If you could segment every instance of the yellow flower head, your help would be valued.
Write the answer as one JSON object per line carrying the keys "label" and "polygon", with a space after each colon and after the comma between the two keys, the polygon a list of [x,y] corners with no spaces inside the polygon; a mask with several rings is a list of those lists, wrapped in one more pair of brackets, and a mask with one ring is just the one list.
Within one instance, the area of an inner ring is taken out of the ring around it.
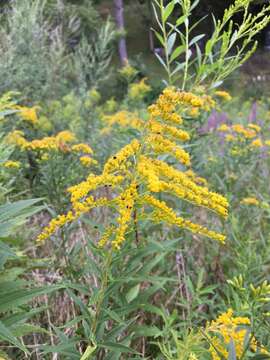
{"label": "yellow flower head", "polygon": [[90,146],[84,143],[78,143],[80,144],[73,145],[71,149],[73,150],[71,151],[87,154],[92,154],[93,152],[93,151]]}
{"label": "yellow flower head", "polygon": [[232,98],[230,94],[228,92],[224,91],[217,91],[216,90],[215,95],[221,98],[226,101],[230,101]]}
{"label": "yellow flower head", "polygon": [[259,125],[251,123],[249,123],[248,126],[249,128],[255,130],[256,132],[260,132],[261,131],[261,127]]}
{"label": "yellow flower head", "polygon": [[81,156],[80,159],[81,164],[86,167],[88,167],[97,162],[88,156]]}
{"label": "yellow flower head", "polygon": [[19,161],[15,161],[10,160],[6,161],[3,164],[3,165],[5,168],[16,169],[20,168],[21,164]]}
{"label": "yellow flower head", "polygon": [[247,197],[241,200],[241,204],[246,205],[250,205],[259,206],[260,203],[259,200],[254,197]]}
{"label": "yellow flower head", "polygon": [[119,70],[119,74],[128,81],[131,81],[137,74],[137,70],[133,67],[127,62],[126,65]]}
{"label": "yellow flower head", "polygon": [[250,146],[255,148],[259,148],[263,147],[263,143],[261,139],[259,138],[256,139],[251,142]]}
{"label": "yellow flower head", "polygon": [[15,130],[11,132],[6,136],[6,139],[7,143],[14,145],[22,149],[23,149],[27,148],[28,144],[28,142],[25,138],[24,136],[24,132],[23,131]]}
{"label": "yellow flower head", "polygon": [[37,111],[40,108],[37,106],[31,107],[17,106],[18,111],[19,109],[19,114],[23,120],[27,121],[33,124],[34,125],[38,122]]}
{"label": "yellow flower head", "polygon": [[[221,360],[221,358],[218,353],[218,352],[224,356],[227,360],[229,353],[229,346],[232,341],[235,347],[236,355],[237,359],[240,359],[243,354],[245,350],[246,342],[246,337],[248,333],[250,325],[250,319],[246,317],[233,317],[233,309],[228,309],[228,311],[222,314],[215,320],[208,324],[207,329],[207,333],[211,340],[210,351],[213,360]],[[250,344],[251,349],[256,349],[257,343],[253,337]]]}
{"label": "yellow flower head", "polygon": [[221,132],[227,132],[231,129],[230,128],[228,125],[224,124],[222,124],[217,130]]}
{"label": "yellow flower head", "polygon": [[141,82],[131,84],[129,88],[128,95],[130,99],[135,100],[139,100],[137,101],[143,100],[144,97],[151,91],[151,87],[145,83],[146,79],[145,78],[140,81]]}

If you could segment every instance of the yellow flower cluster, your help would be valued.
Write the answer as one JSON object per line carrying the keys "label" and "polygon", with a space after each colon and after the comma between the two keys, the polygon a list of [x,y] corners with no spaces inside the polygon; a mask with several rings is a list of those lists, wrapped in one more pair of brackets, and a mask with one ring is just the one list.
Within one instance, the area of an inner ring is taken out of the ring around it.
{"label": "yellow flower cluster", "polygon": [[117,153],[111,157],[109,158],[104,167],[104,173],[114,173],[115,171],[124,170],[126,169],[126,160],[131,156],[136,154],[140,148],[141,146],[139,141],[135,139],[129,144],[125,146]]}
{"label": "yellow flower cluster", "polygon": [[16,106],[15,109],[19,110],[19,114],[23,120],[24,120],[31,123],[33,125],[37,124],[38,120],[37,114],[37,110],[40,108],[38,106],[30,107],[20,106]]}
{"label": "yellow flower cluster", "polygon": [[177,227],[186,229],[194,233],[202,235],[216,240],[222,243],[226,242],[225,241],[225,236],[210,230],[198,224],[196,224],[179,216],[174,212],[172,208],[168,207],[164,201],[161,201],[150,195],[145,195],[141,201],[145,204],[155,208],[154,212],[152,214],[152,220],[156,222],[165,222],[169,224],[177,226]]}
{"label": "yellow flower cluster", "polygon": [[259,206],[260,203],[259,200],[254,197],[247,197],[241,200],[241,204],[246,205],[250,205]]}
{"label": "yellow flower cluster", "polygon": [[216,90],[215,95],[221,98],[226,101],[228,101],[232,100],[232,98],[230,94],[226,91],[225,91],[219,90],[221,91],[217,91]]}
{"label": "yellow flower cluster", "polygon": [[151,87],[147,84],[145,83],[146,79],[145,77],[144,79],[143,79],[137,83],[132,83],[129,87],[128,93],[128,97],[132,100],[140,101],[143,100],[146,95],[151,91]]}
{"label": "yellow flower cluster", "polygon": [[179,129],[173,126],[161,124],[161,123],[153,119],[152,118],[149,122],[149,126],[151,133],[156,134],[158,135],[163,134],[170,136],[173,138],[183,141],[187,141],[191,139],[190,138],[189,134],[185,131],[181,129]]}
{"label": "yellow flower cluster", "polygon": [[236,139],[235,137],[239,136],[243,139],[254,139],[257,135],[257,134],[259,127],[258,128],[256,124],[250,124],[246,127],[245,127],[241,124],[235,124],[230,126],[226,124],[222,124],[218,129],[218,131],[223,132],[228,132],[228,141],[230,141]]}
{"label": "yellow flower cluster", "polygon": [[149,135],[146,139],[146,142],[153,151],[157,154],[169,154],[173,156],[181,163],[188,166],[191,164],[190,161],[190,157],[188,153],[174,142],[170,140],[166,139],[161,135],[157,135],[151,134],[153,135]]}
{"label": "yellow flower cluster", "polygon": [[[160,154],[173,155],[181,167],[190,165],[189,154],[176,142],[189,140],[189,134],[176,126],[182,123],[182,118],[176,113],[178,105],[187,104],[198,107],[203,106],[203,101],[193,94],[180,92],[171,88],[164,90],[154,106],[149,108],[150,118],[142,130],[141,138],[133,140],[108,159],[104,166],[101,176],[90,174],[85,181],[68,189],[71,196],[72,209],[70,213],[53,221],[44,231],[39,239],[44,239],[51,235],[59,226],[63,226],[73,215],[73,220],[97,206],[112,206],[118,215],[115,220],[116,224],[107,227],[99,243],[100,247],[105,246],[111,238],[111,247],[117,251],[121,248],[132,221],[135,209],[139,203],[138,211],[144,214],[145,209],[151,209],[150,217],[155,221],[167,223],[217,240],[221,242],[225,242],[225,236],[177,215],[177,213],[164,202],[155,198],[151,193],[167,193],[196,205],[201,206],[213,211],[226,219],[228,212],[228,202],[224,197],[208,190],[203,184],[203,180],[190,171],[186,171],[186,168],[181,171],[159,159]],[[106,198],[96,199],[97,190],[102,187],[106,189]]]}
{"label": "yellow flower cluster", "polygon": [[132,217],[134,206],[138,196],[137,190],[137,186],[136,182],[132,182],[129,187],[122,192],[117,200],[118,206],[119,217],[117,219],[118,226],[115,233],[115,238],[112,242],[112,246],[115,250],[119,250],[121,246],[125,239],[125,235]]}
{"label": "yellow flower cluster", "polygon": [[81,156],[79,160],[80,160],[81,164],[86,167],[90,167],[92,164],[96,164],[97,162],[97,161],[93,159],[89,156]]}
{"label": "yellow flower cluster", "polygon": [[27,148],[28,144],[28,142],[25,138],[24,136],[24,132],[19,130],[15,130],[11,132],[6,136],[6,142],[9,144],[14,145],[18,147],[23,150]]}
{"label": "yellow flower cluster", "polygon": [[[233,317],[233,309],[228,309],[228,311],[222,314],[215,320],[208,324],[207,328],[207,332],[210,334],[214,333],[216,335],[210,335],[211,345],[209,350],[212,356],[212,360],[221,360],[220,354],[227,359],[229,355],[228,347],[231,342],[233,342],[235,349],[237,359],[240,359],[243,354],[245,350],[245,346],[248,344],[247,339],[247,335],[249,330],[250,324],[250,319],[246,317]],[[255,352],[258,346],[256,339],[252,338],[249,345],[250,349],[251,349]],[[261,353],[266,353],[265,349],[261,349]]]}
{"label": "yellow flower cluster", "polygon": [[[250,150],[259,149],[269,144],[270,146],[270,141],[265,141],[265,144],[259,135],[261,131],[261,127],[258,125],[253,123],[249,123],[246,127],[241,124],[236,124],[232,125],[222,124],[217,130],[225,133],[225,141],[234,143],[234,148],[230,150],[232,156],[237,156],[244,155],[248,154]],[[247,146],[243,148],[243,142],[245,142]],[[236,147],[238,143],[239,147]]]}
{"label": "yellow flower cluster", "polygon": [[46,137],[42,139],[36,139],[32,141],[28,141],[24,136],[24,132],[18,130],[14,130],[7,135],[7,142],[16,146],[24,150],[47,150],[45,151],[54,150],[60,150],[65,151],[68,149],[64,146],[69,143],[74,142],[76,139],[75,135],[69,131],[65,131],[59,132],[56,136]]}
{"label": "yellow flower cluster", "polygon": [[84,143],[81,143],[73,145],[71,149],[72,149],[72,151],[80,153],[88,154],[92,154],[93,152],[93,151],[90,146]]}
{"label": "yellow flower cluster", "polygon": [[104,114],[103,119],[107,124],[107,126],[101,130],[101,133],[104,134],[109,133],[111,129],[114,125],[118,125],[124,128],[129,127],[140,130],[144,126],[144,122],[139,117],[137,113],[133,113],[125,110],[123,110],[111,115],[105,115]]}
{"label": "yellow flower cluster", "polygon": [[127,62],[126,65],[119,70],[119,74],[128,81],[131,81],[137,74],[137,70],[133,67]]}
{"label": "yellow flower cluster", "polygon": [[[138,166],[138,171],[146,180],[148,189],[153,192],[166,192],[174,194],[178,197],[186,200],[200,206],[203,206],[216,212],[220,215],[226,218],[228,214],[228,201],[223,196],[210,191],[205,187],[197,185],[185,172],[182,172],[165,163],[164,161],[148,158],[144,156],[141,156]],[[160,177],[166,180],[160,180]]]}
{"label": "yellow flower cluster", "polygon": [[18,161],[17,161],[8,160],[4,162],[3,165],[6,168],[15,169],[19,169],[21,165],[22,164]]}

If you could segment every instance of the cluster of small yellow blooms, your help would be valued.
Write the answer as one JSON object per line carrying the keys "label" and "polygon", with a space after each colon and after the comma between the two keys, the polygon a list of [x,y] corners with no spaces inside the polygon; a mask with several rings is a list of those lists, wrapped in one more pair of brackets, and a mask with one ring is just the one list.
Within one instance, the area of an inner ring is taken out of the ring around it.
{"label": "cluster of small yellow blooms", "polygon": [[216,91],[215,94],[217,96],[225,100],[225,101],[229,101],[233,99],[232,98],[230,94],[226,91],[225,91],[219,90],[221,91]]}
{"label": "cluster of small yellow blooms", "polygon": [[88,156],[81,156],[79,159],[82,165],[86,167],[89,167],[94,164],[97,164],[97,161]]}
{"label": "cluster of small yellow blooms", "polygon": [[[237,359],[240,359],[245,349],[247,343],[247,336],[250,325],[250,319],[246,317],[233,317],[233,309],[229,309],[226,313],[221,314],[218,318],[207,325],[207,332],[210,334],[214,333],[214,336],[210,335],[211,345],[209,350],[212,356],[212,360],[220,360],[224,357],[224,358],[228,359],[229,353],[228,348],[230,343],[233,342]],[[252,338],[250,341],[249,346],[255,352],[258,346],[256,339]],[[266,353],[265,349],[261,349],[261,353]],[[224,356],[222,358],[221,359],[220,355]]]}
{"label": "cluster of small yellow blooms", "polygon": [[113,225],[111,225],[107,227],[98,243],[98,247],[100,248],[104,248],[107,244],[110,238],[115,231],[116,229],[117,228]]}
{"label": "cluster of small yellow blooms", "polygon": [[118,226],[115,234],[115,238],[112,242],[113,248],[119,250],[121,246],[125,239],[125,235],[132,218],[133,211],[138,195],[136,182],[132,182],[128,188],[123,191],[117,200],[118,206],[119,217],[117,219],[117,224]]}
{"label": "cluster of small yellow blooms", "polygon": [[146,79],[145,77],[144,79],[143,79],[137,83],[132,83],[129,87],[128,93],[128,97],[132,100],[140,101],[144,99],[147,94],[151,91],[151,87],[147,84],[145,83]]}
{"label": "cluster of small yellow blooms", "polygon": [[[149,216],[154,221],[167,223],[217,240],[221,242],[225,242],[225,236],[215,232],[181,217],[163,201],[157,199],[150,193],[167,193],[189,202],[210,209],[226,219],[228,212],[228,202],[223,196],[209,191],[207,187],[200,185],[203,181],[190,171],[186,171],[186,166],[190,165],[189,154],[176,142],[189,140],[189,136],[185,131],[176,127],[182,123],[182,118],[176,112],[179,105],[203,107],[202,99],[190,93],[184,93],[171,88],[165,90],[156,103],[149,108],[150,120],[144,124],[141,138],[133,140],[108,159],[101,174],[97,176],[90,174],[86,180],[70,188],[72,210],[67,215],[63,215],[52,221],[40,236],[38,240],[44,240],[49,236],[59,227],[98,206],[110,206],[114,208],[118,215],[115,219],[115,224],[108,227],[100,241],[99,246],[105,246],[111,238],[111,247],[116,250],[120,249],[124,241],[130,226],[135,222],[134,215],[135,210],[144,213],[146,209],[151,211]],[[164,154],[172,155],[179,162],[179,166],[184,167],[183,172],[159,159],[159,156]],[[98,199],[95,195],[96,189],[107,187],[107,197]]]}
{"label": "cluster of small yellow blooms", "polygon": [[17,105],[18,106],[13,107],[19,111],[19,114],[23,120],[24,120],[31,123],[33,125],[37,124],[38,122],[37,111],[39,108],[38,106],[30,107],[21,106]]}
{"label": "cluster of small yellow blooms", "polygon": [[[6,138],[7,142],[16,146],[23,150],[41,151],[46,152],[55,150],[65,152],[73,152],[83,154],[92,154],[93,152],[91,148],[88,144],[83,143],[75,144],[70,147],[69,144],[77,140],[75,136],[71,131],[63,131],[59,132],[56,136],[45,137],[41,139],[37,139],[30,141],[26,140],[23,132],[18,130],[14,130],[8,134]],[[92,165],[96,161],[88,156],[83,156],[81,162],[88,166],[91,162]]]}
{"label": "cluster of small yellow blooms", "polygon": [[225,241],[225,236],[210,230],[198,224],[192,222],[181,217],[176,214],[172,208],[168,207],[164,201],[161,201],[150,195],[145,195],[141,200],[145,205],[149,205],[155,209],[152,214],[152,220],[159,223],[161,222],[165,222],[171,225],[174,225],[180,228],[187,229],[194,233],[198,234],[203,235],[216,240],[222,243],[226,242]]}
{"label": "cluster of small yellow blooms", "polygon": [[21,165],[22,164],[18,161],[7,160],[7,162],[6,160],[3,164],[2,163],[3,167],[13,169],[19,169]]}
{"label": "cluster of small yellow blooms", "polygon": [[130,81],[134,79],[134,78],[137,74],[137,70],[133,67],[127,62],[126,65],[119,70],[119,74],[128,81]]}
{"label": "cluster of small yellow blooms", "polygon": [[125,163],[128,158],[133,155],[139,150],[141,146],[140,142],[136,139],[135,139],[131,141],[131,143],[125,146],[116,154],[109,158],[104,167],[104,173],[107,174],[112,173],[116,171],[122,170],[126,170],[126,165]]}
{"label": "cluster of small yellow blooms", "polygon": [[80,144],[76,144],[72,146],[71,150],[75,152],[87,154],[92,154],[93,152],[93,151],[90,146],[84,143],[78,143]]}
{"label": "cluster of small yellow blooms", "polygon": [[25,138],[24,136],[24,132],[19,130],[14,130],[7,135],[6,140],[8,144],[11,144],[16,146],[23,150],[27,148],[28,144],[28,142]]}
{"label": "cluster of small yellow blooms", "polygon": [[[252,151],[257,150],[255,149],[260,149],[266,146],[270,146],[270,140],[263,141],[261,137],[261,128],[258,124],[250,123],[245,126],[241,124],[236,124],[232,125],[222,124],[217,130],[226,134],[225,137],[225,142],[232,143],[232,147],[228,149],[232,156],[239,156],[248,155]],[[242,145],[245,144],[245,146]]]}
{"label": "cluster of small yellow blooms", "polygon": [[14,130],[8,134],[6,138],[8,143],[12,144],[24,150],[47,150],[45,151],[54,150],[65,150],[65,146],[66,144],[74,142],[76,139],[75,135],[69,131],[65,131],[59,132],[56,136],[46,137],[40,139],[36,139],[32,141],[28,141],[24,136],[24,132],[19,130]]}
{"label": "cluster of small yellow blooms", "polygon": [[241,204],[246,205],[250,205],[259,206],[260,203],[258,199],[254,197],[247,197],[241,200]]}
{"label": "cluster of small yellow blooms", "polygon": [[114,125],[118,125],[124,128],[129,127],[140,130],[144,126],[144,122],[139,117],[137,113],[133,113],[125,110],[122,110],[112,115],[105,115],[101,118],[106,122],[106,127],[101,130],[101,133],[104,134],[109,133]]}

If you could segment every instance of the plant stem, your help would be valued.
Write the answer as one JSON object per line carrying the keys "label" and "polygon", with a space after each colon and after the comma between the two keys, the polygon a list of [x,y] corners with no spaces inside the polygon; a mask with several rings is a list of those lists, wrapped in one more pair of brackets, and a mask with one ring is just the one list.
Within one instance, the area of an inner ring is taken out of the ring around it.
{"label": "plant stem", "polygon": [[91,329],[93,334],[95,334],[97,329],[98,322],[102,307],[104,300],[105,291],[106,291],[108,284],[109,273],[111,265],[112,259],[112,251],[109,251],[106,257],[103,271],[102,272],[102,276],[100,288],[97,301],[95,317],[94,316],[92,327]]}

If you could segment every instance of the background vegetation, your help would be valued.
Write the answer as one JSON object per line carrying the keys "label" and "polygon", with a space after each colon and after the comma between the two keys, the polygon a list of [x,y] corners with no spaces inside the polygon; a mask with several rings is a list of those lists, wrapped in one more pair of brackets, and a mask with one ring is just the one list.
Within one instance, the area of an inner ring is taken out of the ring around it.
{"label": "background vegetation", "polygon": [[269,229],[270,201],[269,195],[270,147],[268,65],[268,38],[270,11],[269,2],[244,0],[228,1],[153,0],[119,1],[1,0],[0,38],[0,359],[112,359],[213,360],[270,359],[270,328]]}

